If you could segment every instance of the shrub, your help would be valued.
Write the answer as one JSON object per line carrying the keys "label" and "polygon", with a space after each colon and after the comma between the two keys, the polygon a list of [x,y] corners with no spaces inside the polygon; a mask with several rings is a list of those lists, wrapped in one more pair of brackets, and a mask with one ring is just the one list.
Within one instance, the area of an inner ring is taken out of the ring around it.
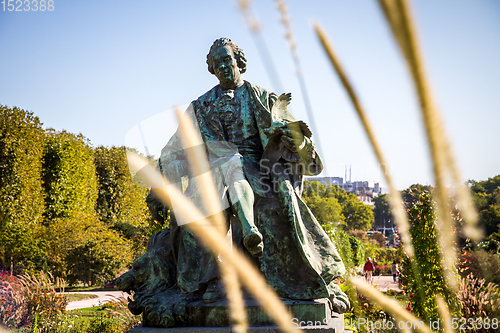
{"label": "shrub", "polygon": [[389,266],[377,266],[379,265],[375,266],[375,267],[373,275],[377,276],[380,275],[392,275],[391,272],[391,267]]}
{"label": "shrub", "polygon": [[365,257],[369,257],[376,260],[377,264],[383,266],[391,265],[394,260],[398,261],[398,253],[397,249],[387,248],[381,248],[376,246],[371,243],[367,243],[365,249],[366,247]]}
{"label": "shrub", "polygon": [[376,242],[377,246],[380,247],[384,248],[385,246],[385,240],[386,240],[384,235],[383,234],[379,232],[375,232],[369,237],[372,239]]}
{"label": "shrub", "polygon": [[343,231],[338,228],[335,228],[329,232],[330,237],[341,257],[344,264],[347,269],[354,267],[353,254],[351,247],[351,242],[349,236]]}
{"label": "shrub", "polygon": [[353,264],[356,266],[360,266],[364,263],[365,253],[365,248],[363,242],[357,238],[353,236],[349,236],[349,240],[353,257]]}
{"label": "shrub", "polygon": [[348,231],[348,233],[349,236],[353,236],[360,240],[367,243],[368,239],[366,231],[362,230],[352,230]]}
{"label": "shrub", "polygon": [[460,274],[464,278],[471,274],[477,278],[484,279],[486,283],[500,284],[500,255],[492,252],[488,252],[480,250],[465,252],[460,257],[460,261],[458,265]]}

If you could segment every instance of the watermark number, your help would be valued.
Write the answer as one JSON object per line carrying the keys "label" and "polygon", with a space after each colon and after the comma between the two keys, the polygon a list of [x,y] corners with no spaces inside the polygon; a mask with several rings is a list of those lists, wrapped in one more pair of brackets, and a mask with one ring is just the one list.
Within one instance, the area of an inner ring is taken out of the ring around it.
{"label": "watermark number", "polygon": [[2,11],[14,11],[18,12],[29,11],[54,11],[54,0],[47,0],[49,1],[43,0],[1,0],[0,4],[2,4]]}

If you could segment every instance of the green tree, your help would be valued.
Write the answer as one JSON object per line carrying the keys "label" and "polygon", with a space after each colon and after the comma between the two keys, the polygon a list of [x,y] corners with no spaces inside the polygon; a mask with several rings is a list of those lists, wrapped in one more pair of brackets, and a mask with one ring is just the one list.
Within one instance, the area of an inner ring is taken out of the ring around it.
{"label": "green tree", "polygon": [[311,210],[322,224],[330,222],[340,222],[344,229],[351,230],[369,230],[374,220],[372,208],[362,203],[354,193],[346,193],[346,191],[335,185],[329,185],[325,186],[316,181],[305,181],[304,185],[304,189],[302,197]]}
{"label": "green tree", "polygon": [[479,213],[479,225],[484,229],[485,235],[491,239],[495,239],[500,240],[500,174],[485,181],[476,182],[472,180],[468,182],[473,194],[473,198],[477,209]]}
{"label": "green tree", "polygon": [[320,224],[329,224],[333,222],[343,222],[345,218],[342,214],[340,205],[335,197],[327,192],[324,186],[318,182],[307,182],[302,198],[308,206]]}
{"label": "green tree", "polygon": [[[439,246],[437,237],[435,221],[436,217],[436,212],[435,204],[428,191],[420,191],[418,188],[414,193],[411,188],[405,191],[407,195],[412,197],[408,200],[407,208],[408,218],[411,225],[410,232],[415,253],[412,259],[405,254],[402,254],[401,279],[406,294],[410,295],[411,309],[416,316],[426,321],[433,320],[440,317],[436,302],[436,295],[441,295],[446,301],[450,309],[452,317],[459,317],[460,311],[460,304],[456,294],[446,283],[444,276],[442,261],[442,252]],[[419,271],[414,271],[415,267]]]}
{"label": "green tree", "polygon": [[0,105],[0,255],[1,265],[8,267],[12,265],[22,268],[41,268],[45,260],[43,248],[43,242],[35,237],[33,230],[41,221],[44,209],[44,201],[41,176],[42,170],[42,161],[44,142],[44,133],[40,120],[30,112],[15,107],[11,108]]}
{"label": "green tree", "polygon": [[349,230],[364,230],[366,231],[370,229],[372,225],[374,220],[374,216],[373,211],[371,207],[364,204],[359,200],[355,194],[350,193],[347,198],[343,203],[342,212],[345,217],[345,227]]}
{"label": "green tree", "polygon": [[81,135],[75,135],[65,131],[57,132],[49,129],[45,146],[45,157],[43,173],[44,185],[46,196],[46,206],[44,223],[37,231],[38,235],[47,242],[48,262],[51,272],[57,276],[70,277],[73,281],[83,276],[77,271],[80,269],[74,260],[82,260],[83,250],[90,248],[94,249],[89,260],[85,261],[87,270],[93,272],[91,282],[97,282],[103,277],[112,277],[122,268],[131,262],[131,249],[130,242],[122,238],[119,233],[100,221],[95,211],[98,194],[98,186],[96,168],[94,161],[94,150],[86,138]]}
{"label": "green tree", "polygon": [[374,197],[374,210],[373,208],[374,216],[374,231],[377,228],[387,226],[394,225],[390,222],[393,221],[392,212],[388,199],[388,194],[382,194]]}
{"label": "green tree", "polygon": [[94,154],[89,142],[82,134],[76,135],[63,131],[58,133],[53,130],[48,130],[44,154],[43,177],[45,191],[46,195],[45,199],[46,205],[45,215],[47,224],[54,218],[69,217],[75,212],[91,215],[95,214],[95,207],[97,196],[97,180],[94,162]]}
{"label": "green tree", "polygon": [[124,237],[133,241],[136,256],[142,255],[148,240],[147,231],[149,225],[151,221],[146,203],[146,199],[149,189],[135,185],[131,178],[127,160],[125,147],[113,147],[109,148],[101,146],[95,149],[95,163],[99,186],[96,209],[100,219],[112,228],[120,232]]}

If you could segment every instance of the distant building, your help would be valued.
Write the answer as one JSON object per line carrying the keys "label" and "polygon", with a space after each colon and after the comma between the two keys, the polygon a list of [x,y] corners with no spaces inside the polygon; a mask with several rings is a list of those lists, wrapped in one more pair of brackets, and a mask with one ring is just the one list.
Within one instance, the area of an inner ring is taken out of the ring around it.
{"label": "distant building", "polygon": [[373,198],[382,193],[382,189],[379,183],[368,181],[350,181],[344,182],[344,179],[341,177],[321,177],[316,176],[312,177],[305,177],[305,180],[314,181],[318,181],[325,186],[328,185],[336,185],[344,189],[348,193],[353,193],[357,195],[359,200],[365,204],[372,206],[374,205]]}

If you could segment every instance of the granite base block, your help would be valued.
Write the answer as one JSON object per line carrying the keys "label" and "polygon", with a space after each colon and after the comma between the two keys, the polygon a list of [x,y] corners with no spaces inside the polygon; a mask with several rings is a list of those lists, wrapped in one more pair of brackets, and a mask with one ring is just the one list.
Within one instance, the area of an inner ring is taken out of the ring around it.
{"label": "granite base block", "polygon": [[[189,304],[187,307],[190,325],[192,327],[156,328],[138,326],[128,332],[133,333],[144,333],[148,332],[155,333],[230,333],[231,331],[227,301],[222,301],[210,304],[206,304],[201,301],[196,301]],[[328,301],[325,299],[313,301],[304,301],[284,300],[283,303],[294,318],[290,324],[292,328],[300,328],[305,331],[325,333],[340,333],[344,332],[344,315],[332,314]],[[265,312],[259,304],[253,300],[246,300],[247,317],[249,326],[248,332],[253,333],[268,333],[281,332],[274,322]]]}
{"label": "granite base block", "polygon": [[[141,325],[128,331],[130,333],[232,333],[232,327],[189,327],[167,328],[160,328],[142,327]],[[339,329],[324,325],[325,326],[315,326],[314,328],[308,327],[302,327],[302,331],[313,333],[348,333],[348,331],[344,331],[344,328]],[[248,333],[278,333],[283,332],[279,327],[273,326],[268,326],[264,327],[249,327],[247,330]]]}

